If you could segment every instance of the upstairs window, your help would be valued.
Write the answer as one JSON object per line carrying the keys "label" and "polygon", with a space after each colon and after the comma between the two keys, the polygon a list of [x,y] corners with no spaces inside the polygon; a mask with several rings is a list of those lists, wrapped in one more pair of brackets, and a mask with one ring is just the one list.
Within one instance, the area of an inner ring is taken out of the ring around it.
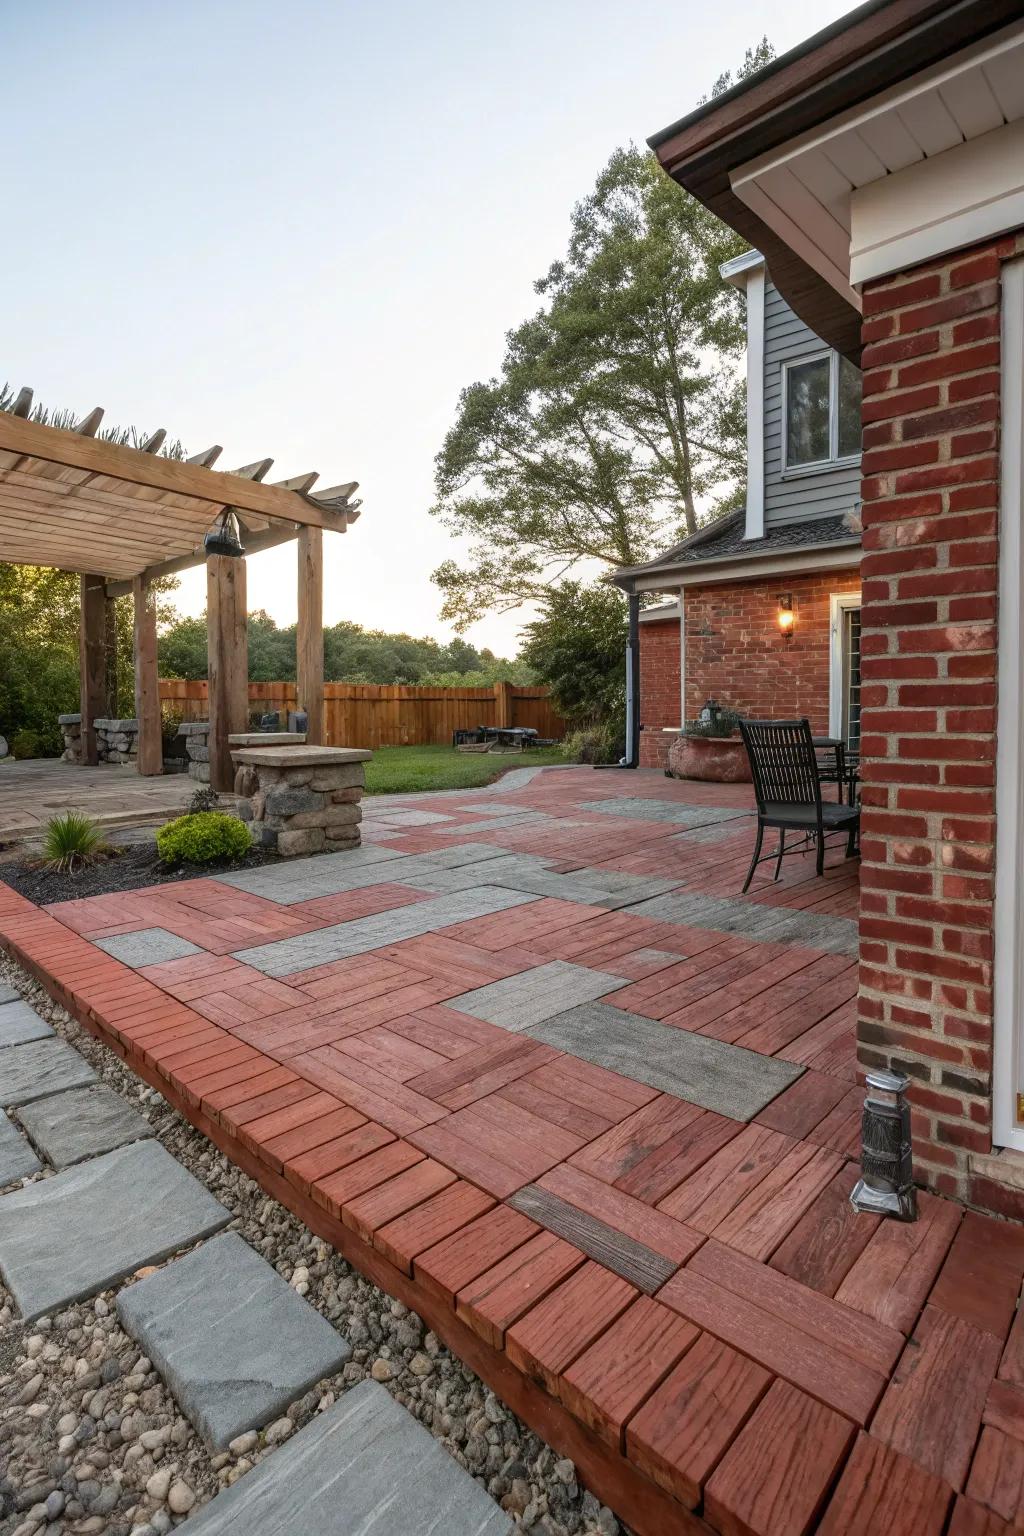
{"label": "upstairs window", "polygon": [[792,471],[855,459],[860,454],[862,377],[859,368],[832,350],[783,365],[784,418],[784,469]]}

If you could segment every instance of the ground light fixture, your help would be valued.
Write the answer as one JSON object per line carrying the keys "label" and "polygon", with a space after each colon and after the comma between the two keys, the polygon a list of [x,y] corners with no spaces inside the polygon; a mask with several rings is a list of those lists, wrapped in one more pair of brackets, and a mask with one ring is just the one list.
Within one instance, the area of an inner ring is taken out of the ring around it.
{"label": "ground light fixture", "polygon": [[785,638],[790,638],[793,633],[795,622],[795,616],[792,595],[788,593],[779,595],[777,620],[780,631]]}
{"label": "ground light fixture", "polygon": [[207,533],[204,540],[204,548],[207,555],[220,555],[235,558],[243,557],[245,552],[241,539],[237,515],[232,507],[225,507],[220,516]]}

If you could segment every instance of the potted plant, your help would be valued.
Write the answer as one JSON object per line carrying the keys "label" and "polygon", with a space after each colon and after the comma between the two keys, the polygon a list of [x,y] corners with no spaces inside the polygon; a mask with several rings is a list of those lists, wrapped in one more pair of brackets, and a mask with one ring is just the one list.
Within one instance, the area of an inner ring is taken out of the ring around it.
{"label": "potted plant", "polygon": [[739,712],[721,707],[713,700],[709,699],[697,719],[686,724],[669,752],[667,773],[671,776],[683,779],[725,783],[751,782],[751,774],[745,748],[737,730]]}

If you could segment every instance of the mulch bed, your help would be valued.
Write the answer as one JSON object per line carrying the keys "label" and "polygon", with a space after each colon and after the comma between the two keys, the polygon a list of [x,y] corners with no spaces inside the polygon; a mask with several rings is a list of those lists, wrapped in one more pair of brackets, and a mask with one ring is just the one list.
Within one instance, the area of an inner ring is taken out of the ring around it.
{"label": "mulch bed", "polygon": [[0,865],[0,879],[31,901],[41,905],[221,874],[230,870],[248,869],[281,862],[277,852],[254,848],[241,859],[200,865],[186,863],[169,869],[157,858],[154,842],[126,846],[118,851],[117,856],[105,859],[72,875],[38,867],[38,860],[28,859]]}

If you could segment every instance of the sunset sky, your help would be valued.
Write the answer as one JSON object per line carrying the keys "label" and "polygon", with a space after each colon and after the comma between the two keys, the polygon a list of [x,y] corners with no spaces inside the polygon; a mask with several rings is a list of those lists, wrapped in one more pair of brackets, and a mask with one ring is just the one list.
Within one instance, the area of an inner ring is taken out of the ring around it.
{"label": "sunset sky", "polygon": [[[430,515],[433,463],[463,386],[499,369],[505,333],[538,305],[530,285],[564,249],[570,211],[616,146],[643,138],[685,113],[765,30],[780,53],[847,10],[847,5],[793,0],[779,13],[747,0],[721,5],[579,0],[365,4],[303,0],[96,0],[37,0],[32,6],[3,6],[6,143],[3,172],[8,280],[0,378],[34,387],[38,400],[83,412],[100,403],[111,421],[177,433],[190,452],[221,442],[223,469],[274,455],[273,479],[317,468],[323,486],[358,478],[365,510],[350,534],[326,540],[325,620],[445,636],[430,571],[456,547]],[[249,561],[249,602],[290,623],[295,617],[294,547],[287,546]],[[468,638],[505,653],[514,652],[525,613],[482,618]],[[206,601],[202,571],[183,578],[178,607],[198,613]]]}

